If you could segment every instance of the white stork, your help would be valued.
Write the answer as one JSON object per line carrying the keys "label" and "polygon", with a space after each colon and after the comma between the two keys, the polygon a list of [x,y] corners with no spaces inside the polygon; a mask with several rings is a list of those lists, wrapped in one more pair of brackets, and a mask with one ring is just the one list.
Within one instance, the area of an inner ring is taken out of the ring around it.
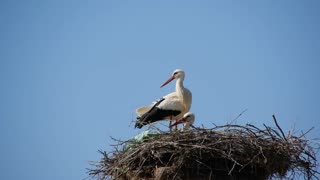
{"label": "white stork", "polygon": [[176,126],[179,124],[183,123],[183,126],[182,131],[187,130],[192,126],[193,126],[193,124],[195,120],[195,116],[192,112],[188,112],[184,114],[183,118],[182,118],[178,120],[174,123],[171,126],[171,127]]}
{"label": "white stork", "polygon": [[[162,120],[172,120],[177,120],[182,118],[184,114],[190,110],[192,101],[192,94],[188,89],[183,86],[183,82],[185,77],[185,72],[180,69],[176,69],[173,73],[168,80],[163,83],[160,87],[161,88],[169,83],[176,78],[176,88],[175,86],[176,91],[169,94],[165,96],[161,99],[153,104],[136,109],[137,116],[138,114],[137,121],[134,127],[141,128],[147,124]],[[172,122],[170,121],[170,126]]]}

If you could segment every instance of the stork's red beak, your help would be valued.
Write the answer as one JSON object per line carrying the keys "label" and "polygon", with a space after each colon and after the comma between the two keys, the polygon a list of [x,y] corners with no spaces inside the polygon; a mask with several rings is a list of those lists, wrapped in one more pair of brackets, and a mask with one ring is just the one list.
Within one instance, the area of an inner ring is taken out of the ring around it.
{"label": "stork's red beak", "polygon": [[186,119],[182,118],[183,119],[178,120],[170,126],[170,128],[179,124],[181,124],[186,122]]}
{"label": "stork's red beak", "polygon": [[160,87],[161,88],[171,82],[174,78],[174,76],[171,76],[167,81],[163,83]]}

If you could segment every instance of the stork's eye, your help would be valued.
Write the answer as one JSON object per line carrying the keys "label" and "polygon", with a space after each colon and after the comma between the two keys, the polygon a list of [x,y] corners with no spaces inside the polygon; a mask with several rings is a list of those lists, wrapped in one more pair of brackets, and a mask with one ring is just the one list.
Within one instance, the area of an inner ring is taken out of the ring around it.
{"label": "stork's eye", "polygon": [[174,74],[173,75],[179,74],[177,73],[179,72],[174,72]]}
{"label": "stork's eye", "polygon": [[187,116],[185,117],[188,118],[191,116],[189,115]]}

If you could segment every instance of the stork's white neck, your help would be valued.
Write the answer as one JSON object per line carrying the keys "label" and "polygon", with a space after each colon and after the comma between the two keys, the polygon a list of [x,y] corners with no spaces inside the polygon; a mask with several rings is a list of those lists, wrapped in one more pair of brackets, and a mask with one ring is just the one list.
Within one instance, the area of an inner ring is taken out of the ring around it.
{"label": "stork's white neck", "polygon": [[180,78],[176,80],[176,91],[181,98],[184,99],[184,92],[183,79]]}
{"label": "stork's white neck", "polygon": [[181,100],[184,106],[185,106],[185,110],[188,111],[189,111],[191,106],[192,100],[192,95],[190,91],[183,86],[183,82],[184,78],[180,78],[176,80],[176,92]]}

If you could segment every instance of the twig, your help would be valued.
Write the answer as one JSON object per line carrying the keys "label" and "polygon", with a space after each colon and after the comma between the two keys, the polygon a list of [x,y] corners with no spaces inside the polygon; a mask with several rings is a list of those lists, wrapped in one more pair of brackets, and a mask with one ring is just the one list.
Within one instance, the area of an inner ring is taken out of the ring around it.
{"label": "twig", "polygon": [[241,115],[242,117],[242,114],[246,112],[248,109],[246,109],[242,111],[236,118],[232,120],[230,124],[233,124]]}
{"label": "twig", "polygon": [[277,127],[280,131],[284,139],[287,141],[287,139],[283,131],[279,125],[278,125],[275,115],[272,115],[274,121]]}
{"label": "twig", "polygon": [[313,127],[312,126],[309,130],[304,133],[301,133],[303,134],[298,137],[301,138],[305,136],[307,134],[315,128]]}

